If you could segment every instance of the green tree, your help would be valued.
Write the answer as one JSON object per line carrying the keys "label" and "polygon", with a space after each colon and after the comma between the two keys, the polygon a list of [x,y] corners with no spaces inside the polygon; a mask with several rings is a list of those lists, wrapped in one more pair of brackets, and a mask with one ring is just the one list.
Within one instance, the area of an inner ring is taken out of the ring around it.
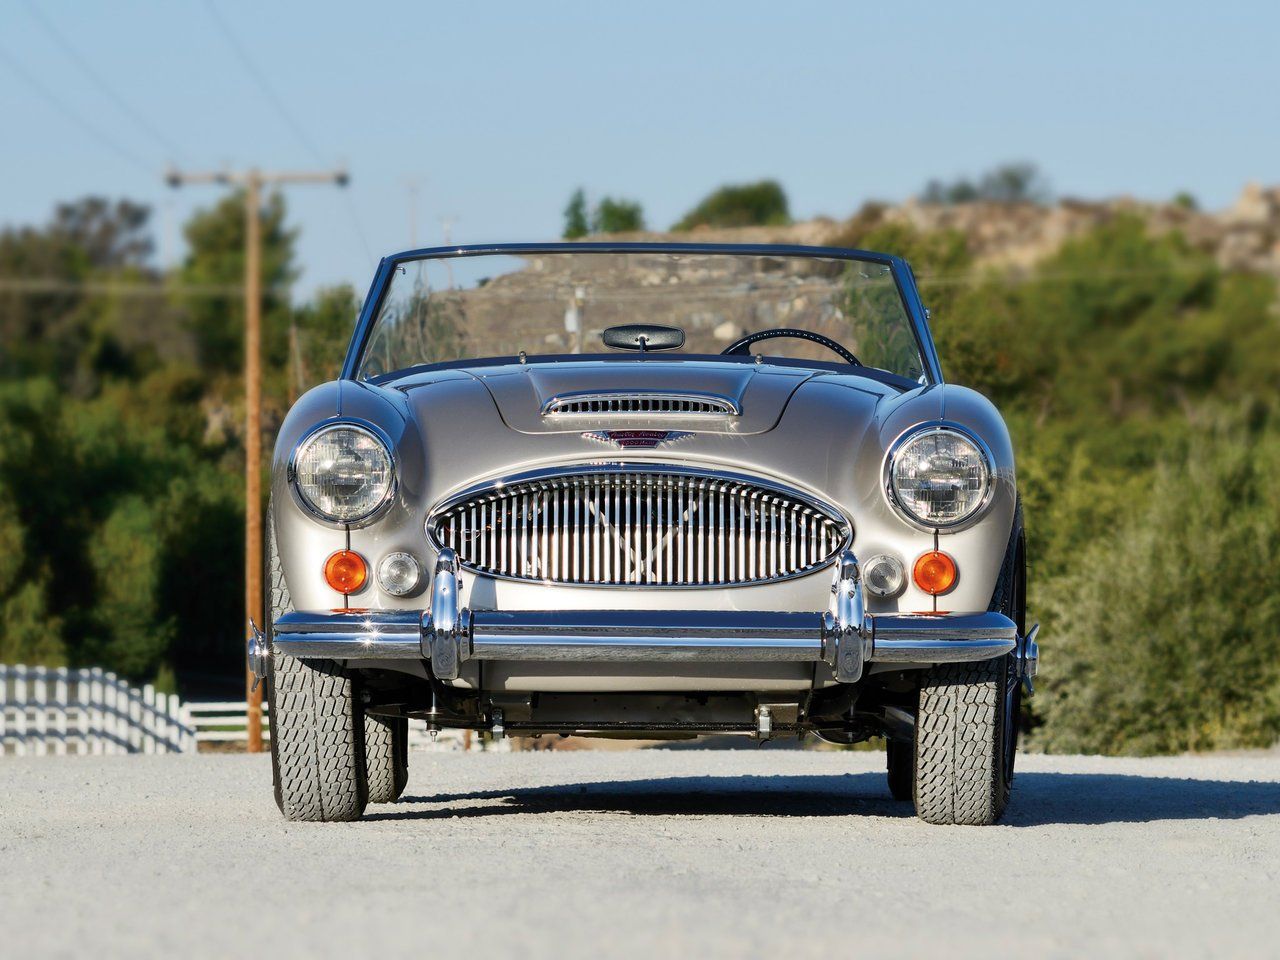
{"label": "green tree", "polygon": [[0,662],[12,663],[25,661],[49,665],[60,665],[66,663],[66,653],[62,643],[62,624],[49,610],[49,570],[44,565],[28,562],[25,531],[12,497],[4,483],[0,481]]}
{"label": "green tree", "polygon": [[[224,196],[214,207],[196,213],[183,229],[191,250],[179,274],[182,283],[205,291],[188,297],[183,301],[189,328],[195,336],[200,365],[211,372],[230,373],[238,371],[243,361],[243,340],[244,322],[242,289],[245,266],[245,204],[242,190]],[[261,211],[263,315],[263,363],[283,371],[286,358],[290,315],[284,288],[295,278],[292,252],[297,233],[286,226],[286,207],[281,193],[270,193]]]}
{"label": "green tree", "polygon": [[1053,670],[1047,673],[1035,705],[1044,721],[1036,736],[1043,748],[1059,751],[1145,754],[1272,745],[1280,736],[1280,637],[1274,627],[1280,612],[1280,569],[1272,561],[1280,547],[1280,434],[1266,428],[1215,433],[1197,437],[1186,456],[1159,466],[1137,508],[1128,508],[1116,526],[1085,549],[1069,569],[1041,590],[1040,611],[1052,625]]}
{"label": "green tree", "polygon": [[160,529],[161,519],[151,504],[136,494],[122,496],[86,545],[94,576],[94,589],[97,596],[93,611],[94,626],[82,654],[90,662],[111,664],[118,670],[132,677],[153,677],[166,658],[177,630],[173,615],[162,609],[160,587],[166,557]]}
{"label": "green tree", "polygon": [[766,226],[784,225],[790,222],[787,196],[778,181],[765,179],[754,183],[722,186],[707,196],[671,228],[676,231],[688,231],[700,226],[721,227]]}
{"label": "green tree", "polygon": [[1028,162],[1014,162],[1000,165],[986,172],[975,182],[963,177],[947,183],[936,179],[928,181],[921,195],[923,202],[938,204],[959,204],[983,201],[999,203],[1045,203],[1050,199],[1051,191],[1047,180],[1036,165]]}
{"label": "green tree", "polygon": [[0,377],[47,376],[80,395],[90,393],[99,376],[117,369],[130,341],[136,348],[142,335],[164,325],[154,321],[167,308],[159,297],[125,300],[89,286],[105,279],[144,285],[158,280],[146,265],[151,246],[147,228],[149,209],[126,200],[112,202],[100,197],[88,197],[57,206],[51,220],[42,227],[5,228],[0,234],[0,278],[18,281],[0,290]]}
{"label": "green tree", "polygon": [[[190,335],[173,332],[186,305],[210,319],[241,297],[161,296],[163,280],[144,264],[150,245],[144,209],[135,204],[90,200],[60,207],[47,227],[10,230],[0,236],[0,264],[43,282],[31,291],[11,286],[0,301],[0,367],[0,550],[0,658],[9,661],[103,665],[140,681],[169,676],[179,663],[189,678],[222,671],[233,683],[241,671],[240,652],[225,639],[239,633],[239,596],[242,592],[240,466],[236,439],[238,387],[219,367],[201,369]],[[225,259],[206,236],[192,257],[202,266]],[[206,412],[222,410],[233,431],[218,437]],[[238,243],[242,237],[228,230],[226,243]],[[150,284],[158,295],[136,296]]]}
{"label": "green tree", "polygon": [[592,233],[603,234],[641,231],[645,229],[642,205],[635,201],[614,198],[606,196],[597,203],[592,215]]}
{"label": "green tree", "polygon": [[584,190],[578,187],[573,193],[564,211],[564,227],[562,233],[562,238],[568,240],[578,239],[586,235],[590,232],[587,203]]}

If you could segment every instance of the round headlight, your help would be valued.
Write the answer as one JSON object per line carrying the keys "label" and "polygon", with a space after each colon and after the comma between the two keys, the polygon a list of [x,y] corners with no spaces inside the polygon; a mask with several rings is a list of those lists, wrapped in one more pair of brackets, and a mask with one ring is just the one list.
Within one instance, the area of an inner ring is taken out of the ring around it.
{"label": "round headlight", "polygon": [[933,527],[955,526],[970,518],[986,503],[991,484],[991,466],[988,456],[978,441],[957,429],[944,426],[924,428],[909,436],[892,452],[888,473],[890,499],[903,514],[917,523]]}
{"label": "round headlight", "polygon": [[393,470],[391,456],[383,441],[367,429],[349,424],[337,424],[317,431],[302,443],[294,457],[293,474],[298,493],[309,507],[324,518],[336,522],[355,522],[371,516],[390,496],[393,483]]}

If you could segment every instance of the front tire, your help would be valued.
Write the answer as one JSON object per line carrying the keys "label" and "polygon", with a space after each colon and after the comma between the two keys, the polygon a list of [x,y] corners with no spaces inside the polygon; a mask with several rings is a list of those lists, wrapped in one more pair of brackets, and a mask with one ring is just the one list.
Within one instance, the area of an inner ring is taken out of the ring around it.
{"label": "front tire", "polygon": [[[352,821],[362,816],[367,802],[364,749],[365,737],[362,713],[353,677],[337,662],[320,659],[300,659],[273,652],[269,661],[267,682],[275,801],[285,818],[292,821]],[[269,509],[266,534],[267,582],[270,592],[269,631],[277,617],[293,608],[276,548],[272,513]]]}
{"label": "front tire", "polygon": [[364,735],[362,717],[354,695],[352,679],[340,665],[330,660],[299,659],[275,653],[272,658],[269,692],[274,789],[277,805],[288,821],[353,821],[362,816],[368,799],[364,779]]}
{"label": "front tire", "polygon": [[987,661],[940,665],[930,670],[921,687],[916,728],[914,794],[917,815],[927,822],[938,824],[988,825],[996,823],[1004,813],[1010,794],[1006,752],[1007,722],[1005,703],[1009,656]]}

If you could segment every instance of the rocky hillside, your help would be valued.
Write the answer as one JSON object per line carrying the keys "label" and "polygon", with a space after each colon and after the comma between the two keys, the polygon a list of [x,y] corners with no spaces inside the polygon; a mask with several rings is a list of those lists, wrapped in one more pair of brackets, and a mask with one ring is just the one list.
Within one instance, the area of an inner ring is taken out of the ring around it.
{"label": "rocky hillside", "polygon": [[1200,211],[1181,205],[1148,203],[1124,197],[1099,201],[1064,199],[1050,205],[993,203],[929,204],[913,200],[897,205],[868,203],[845,222],[823,218],[782,227],[761,227],[730,229],[698,229],[686,234],[631,234],[625,238],[739,242],[767,242],[812,244],[853,242],[873,229],[886,224],[905,224],[921,232],[952,230],[963,234],[977,267],[1028,268],[1056,251],[1064,241],[1126,214],[1141,216],[1155,234],[1177,230],[1195,247],[1212,253],[1223,269],[1263,272],[1280,278],[1280,186],[1266,188],[1250,183],[1230,207],[1221,211]]}

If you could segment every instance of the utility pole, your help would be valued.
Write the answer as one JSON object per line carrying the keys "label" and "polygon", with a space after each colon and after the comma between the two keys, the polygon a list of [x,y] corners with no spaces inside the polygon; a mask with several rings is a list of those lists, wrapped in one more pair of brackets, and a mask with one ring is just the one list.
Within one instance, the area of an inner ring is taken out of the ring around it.
{"label": "utility pole", "polygon": [[[166,174],[166,184],[175,188],[190,184],[216,184],[242,187],[245,195],[245,354],[244,369],[246,416],[245,453],[245,617],[257,623],[264,623],[263,600],[263,527],[261,511],[261,241],[260,202],[264,187],[292,184],[335,184],[341,187],[350,182],[346,170],[311,172],[304,171],[265,173],[256,169],[240,172],[184,172],[173,169]],[[257,686],[251,670],[246,667],[247,734],[249,752],[262,752],[262,688]]]}

